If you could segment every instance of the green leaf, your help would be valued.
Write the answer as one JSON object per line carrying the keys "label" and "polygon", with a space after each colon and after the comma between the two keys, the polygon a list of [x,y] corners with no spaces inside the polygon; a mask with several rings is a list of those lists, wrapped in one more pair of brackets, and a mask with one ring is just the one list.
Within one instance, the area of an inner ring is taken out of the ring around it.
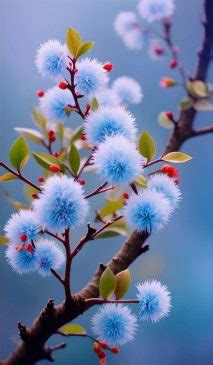
{"label": "green leaf", "polygon": [[80,36],[76,30],[72,28],[68,28],[66,36],[66,43],[69,50],[72,56],[73,55],[75,57],[77,56],[77,52],[82,43],[81,37]]}
{"label": "green leaf", "polygon": [[174,126],[173,122],[168,118],[165,112],[161,112],[158,117],[158,121],[161,126],[168,129],[172,129]]}
{"label": "green leaf", "polygon": [[39,191],[35,188],[29,185],[26,185],[24,188],[24,193],[28,201],[32,201],[33,197],[32,199],[32,194],[35,194],[33,193],[37,194],[38,192]]}
{"label": "green leaf", "polygon": [[18,178],[13,174],[11,173],[6,173],[0,176],[0,182],[12,181]]}
{"label": "green leaf", "polygon": [[194,103],[193,99],[189,98],[183,98],[180,102],[180,104],[179,105],[181,110],[186,110],[192,107]]}
{"label": "green leaf", "polygon": [[98,108],[99,107],[98,100],[94,97],[91,102],[91,109],[94,113]]}
{"label": "green leaf", "polygon": [[126,227],[112,227],[110,226],[109,228],[105,229],[105,231],[96,236],[95,239],[100,239],[113,237],[118,235],[127,236],[129,233]]}
{"label": "green leaf", "polygon": [[145,131],[143,131],[140,137],[139,142],[139,150],[142,156],[144,156],[146,159],[147,157],[148,162],[154,158],[156,151],[155,144],[153,140],[149,134]]}
{"label": "green leaf", "polygon": [[64,125],[61,123],[57,123],[56,128],[57,133],[61,142],[62,143],[63,143],[64,133]]}
{"label": "green leaf", "polygon": [[102,208],[100,212],[100,216],[103,218],[107,216],[115,213],[122,208],[124,203],[124,199],[123,198],[116,201],[110,201]]}
{"label": "green leaf", "polygon": [[116,283],[115,296],[117,300],[121,298],[125,295],[128,290],[130,285],[131,279],[130,271],[128,269],[123,271],[122,271],[115,276]]}
{"label": "green leaf", "polygon": [[63,167],[59,160],[52,156],[46,153],[34,152],[33,151],[33,155],[38,164],[45,168],[46,169],[50,169],[48,168],[52,165],[56,165],[62,169]]}
{"label": "green leaf", "polygon": [[73,134],[71,138],[71,143],[73,143],[81,138],[83,129],[82,127],[79,127],[73,131]]}
{"label": "green leaf", "polygon": [[74,174],[78,174],[77,173],[79,169],[80,163],[80,156],[78,150],[72,142],[68,158],[70,167],[71,169],[74,173]]}
{"label": "green leaf", "polygon": [[208,100],[204,99],[200,99],[202,100],[197,100],[194,105],[194,108],[199,111],[213,111],[213,104],[208,102]]}
{"label": "green leaf", "polygon": [[136,185],[138,185],[145,188],[148,186],[148,182],[146,178],[142,175],[140,175],[136,177],[135,181]]}
{"label": "green leaf", "polygon": [[43,114],[42,114],[35,108],[33,108],[32,113],[33,119],[37,126],[38,125],[41,129],[46,130],[46,126],[47,122],[46,119]]}
{"label": "green leaf", "polygon": [[187,87],[191,95],[197,97],[206,97],[208,94],[208,88],[206,84],[202,81],[200,80],[197,80],[193,81],[189,81],[187,85]]}
{"label": "green leaf", "polygon": [[20,169],[24,167],[27,162],[29,158],[30,152],[28,145],[23,136],[21,136],[17,138],[12,145],[10,151],[10,159],[11,163],[16,169]]}
{"label": "green leaf", "polygon": [[0,244],[7,245],[9,243],[9,239],[5,236],[0,236]]}
{"label": "green leaf", "polygon": [[167,162],[178,163],[183,163],[188,161],[192,159],[192,157],[184,153],[180,152],[172,152],[170,153],[169,153],[163,156],[162,159],[163,160]]}
{"label": "green leaf", "polygon": [[15,130],[20,133],[34,142],[38,144],[42,144],[43,135],[38,131],[30,128],[22,128],[16,127]]}
{"label": "green leaf", "polygon": [[86,334],[86,330],[81,326],[77,324],[69,324],[62,326],[58,331],[63,334],[65,335],[78,334]]}
{"label": "green leaf", "polygon": [[79,57],[85,54],[86,53],[93,47],[94,43],[93,41],[90,41],[82,43],[78,49],[77,53],[77,57]]}
{"label": "green leaf", "polygon": [[103,299],[108,300],[114,293],[116,286],[115,277],[111,269],[109,268],[107,268],[103,273],[100,279],[99,286],[99,292]]}

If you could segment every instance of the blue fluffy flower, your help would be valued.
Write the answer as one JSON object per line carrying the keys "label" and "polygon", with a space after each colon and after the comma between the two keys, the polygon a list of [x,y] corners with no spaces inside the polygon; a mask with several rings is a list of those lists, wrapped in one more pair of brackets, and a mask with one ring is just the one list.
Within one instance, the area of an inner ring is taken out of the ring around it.
{"label": "blue fluffy flower", "polygon": [[40,108],[42,112],[46,117],[49,121],[53,122],[62,121],[69,121],[69,117],[70,113],[66,111],[66,107],[69,105],[73,105],[74,103],[73,98],[69,90],[61,90],[61,89],[57,87],[52,87],[54,88],[49,89],[41,99],[40,97]]}
{"label": "blue fluffy flower", "polygon": [[125,12],[120,12],[117,16],[115,20],[114,25],[115,30],[119,36],[123,37],[124,35],[133,29],[138,25],[138,21],[136,13],[129,11],[123,11]]}
{"label": "blue fluffy flower", "polygon": [[94,161],[95,167],[102,178],[108,181],[112,184],[127,184],[133,182],[137,175],[139,175],[142,171],[142,166],[144,161],[140,154],[137,150],[135,144],[131,142],[123,136],[115,136],[113,137],[107,137],[104,142],[99,145],[97,150],[94,155]]}
{"label": "blue fluffy flower", "polygon": [[104,106],[115,107],[120,105],[120,99],[119,99],[117,94],[114,91],[114,90],[108,88],[104,88],[106,89],[101,90],[96,97],[98,101],[99,106]]}
{"label": "blue fluffy flower", "polygon": [[106,342],[109,346],[113,346],[122,345],[133,340],[137,327],[136,320],[135,316],[131,312],[129,308],[120,304],[106,304],[100,308],[98,312],[93,316],[92,320],[94,333],[97,335],[100,340]]}
{"label": "blue fluffy flower", "polygon": [[91,59],[87,58],[77,63],[77,67],[78,71],[75,75],[76,89],[77,92],[90,98],[99,93],[99,91],[106,87],[109,79],[107,73],[107,71],[102,67],[104,66],[95,59]]}
{"label": "blue fluffy flower", "polygon": [[163,194],[167,199],[170,203],[171,208],[174,209],[177,207],[178,203],[180,200],[181,194],[180,190],[176,184],[175,184],[173,179],[164,174],[155,174],[150,177],[149,182],[149,188],[152,189],[156,190],[158,192]]}
{"label": "blue fluffy flower", "polygon": [[47,229],[52,231],[56,233],[61,233],[67,228],[73,228],[83,223],[88,211],[88,204],[83,195],[83,190],[79,183],[74,181],[74,180],[64,175],[62,176],[53,176],[48,178],[42,188],[42,194],[39,195],[39,199],[37,199],[33,202],[34,206],[35,213],[39,220],[40,224],[44,225]]}
{"label": "blue fluffy flower", "polygon": [[112,88],[115,92],[120,100],[121,103],[127,104],[131,103],[132,104],[137,104],[141,102],[143,95],[140,84],[135,80],[134,79],[129,77],[124,76],[116,79],[113,83]]}
{"label": "blue fluffy flower", "polygon": [[50,269],[58,269],[62,266],[65,261],[65,256],[62,250],[58,247],[54,241],[51,241],[47,239],[40,239],[36,244],[37,267],[37,269],[38,273],[42,276],[49,276],[51,273]]}
{"label": "blue fluffy flower", "polygon": [[21,210],[17,213],[13,214],[4,228],[6,235],[12,243],[17,244],[21,243],[22,241],[19,236],[26,235],[27,239],[27,242],[37,239],[41,230],[36,217],[34,213],[30,210]]}
{"label": "blue fluffy flower", "polygon": [[153,280],[151,281],[146,281],[142,284],[137,285],[138,292],[139,306],[140,309],[139,314],[139,318],[142,320],[150,320],[154,322],[158,322],[161,319],[169,314],[171,306],[171,299],[170,294],[166,286],[161,284],[159,281]]}
{"label": "blue fluffy flower", "polygon": [[34,250],[30,251],[26,250],[23,244],[23,249],[21,246],[17,246],[13,244],[9,244],[6,251],[6,256],[9,263],[12,267],[18,274],[22,274],[31,272],[36,270],[37,268],[37,257]]}
{"label": "blue fluffy flower", "polygon": [[141,0],[138,5],[138,10],[141,17],[145,19],[149,22],[151,22],[165,18],[169,17],[173,14],[175,6],[173,0]]}
{"label": "blue fluffy flower", "polygon": [[127,138],[131,141],[135,139],[136,131],[134,122],[135,120],[130,113],[125,110],[124,108],[120,107],[103,107],[105,106],[97,108],[99,109],[95,112],[91,112],[86,120],[85,129],[85,133],[90,144],[94,146],[99,143],[104,141],[106,137],[118,135],[122,135]]}
{"label": "blue fluffy flower", "polygon": [[140,29],[139,28],[135,28],[126,34],[123,38],[124,43],[128,49],[129,48],[131,50],[138,51],[142,49],[147,38],[146,34]]}
{"label": "blue fluffy flower", "polygon": [[35,62],[38,70],[41,74],[42,76],[46,76],[56,81],[60,79],[66,69],[66,60],[67,50],[66,46],[62,45],[58,40],[49,40],[49,41],[41,45],[37,52],[37,54]]}
{"label": "blue fluffy flower", "polygon": [[167,222],[170,216],[171,208],[169,202],[163,195],[154,190],[146,190],[141,193],[132,195],[128,201],[127,205],[124,209],[124,215],[126,219],[129,226],[135,229],[139,232],[148,232],[160,230]]}

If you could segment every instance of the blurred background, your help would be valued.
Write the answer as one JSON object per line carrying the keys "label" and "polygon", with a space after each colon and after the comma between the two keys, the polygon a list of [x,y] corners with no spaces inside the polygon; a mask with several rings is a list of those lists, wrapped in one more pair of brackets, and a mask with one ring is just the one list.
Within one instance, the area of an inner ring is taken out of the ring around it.
{"label": "blurred background", "polygon": [[[190,163],[180,166],[180,176],[183,199],[180,206],[172,220],[162,232],[150,238],[151,250],[135,262],[131,269],[133,284],[129,295],[134,296],[135,291],[134,284],[142,280],[155,278],[160,280],[168,286],[172,293],[172,311],[169,317],[158,324],[145,323],[141,324],[134,342],[123,347],[119,356],[111,356],[108,364],[117,364],[148,363],[152,365],[212,365],[213,361],[212,345],[213,341],[213,231],[212,216],[213,196],[212,191],[213,171],[212,167],[213,143],[211,134],[188,142],[184,146],[184,151],[194,157]],[[162,90],[158,85],[161,77],[171,75],[176,77],[176,71],[168,71],[168,60],[157,62],[150,60],[146,48],[141,52],[128,51],[113,30],[113,23],[116,16],[122,10],[135,10],[138,1],[100,0],[26,1],[1,1],[1,59],[1,115],[1,158],[8,162],[8,153],[11,143],[17,136],[14,126],[32,127],[31,110],[36,103],[36,90],[48,88],[52,83],[38,75],[34,63],[36,51],[40,44],[51,38],[56,38],[64,42],[67,27],[71,26],[77,29],[85,40],[95,40],[95,46],[90,55],[101,61],[109,60],[116,66],[111,75],[112,79],[124,75],[134,77],[141,83],[144,93],[143,103],[130,108],[135,117],[140,131],[146,128],[155,140],[160,154],[170,133],[159,126],[156,119],[161,110],[172,110],[178,116],[178,103],[182,95],[182,89]],[[4,257],[5,248],[1,247],[0,265],[1,275],[1,358],[7,356],[15,347],[18,341],[17,330],[17,320],[29,326],[49,298],[54,298],[57,304],[64,298],[62,288],[53,278],[43,279],[35,274],[21,277],[11,270]],[[202,36],[201,18],[203,0],[177,0],[174,18],[173,35],[174,42],[181,48],[181,59],[189,73],[193,73]],[[72,276],[73,289],[77,291],[90,279],[99,262],[106,262],[120,246],[122,238],[106,240],[98,240],[87,246],[80,254],[73,267]],[[88,339],[69,339],[67,348],[56,353],[56,364],[81,364],[94,365],[97,361],[92,349],[92,344]],[[12,182],[5,185],[1,184],[1,235],[3,226],[13,210],[3,195],[3,190],[7,189],[12,196],[24,202],[23,187],[19,182]],[[41,172],[32,159],[25,169],[25,174],[35,181]],[[200,127],[210,124],[212,120],[212,113],[199,113],[195,124]],[[96,309],[92,308],[74,322],[84,325],[89,330],[91,326],[89,320]],[[73,242],[84,233],[82,231],[73,232]],[[90,192],[92,182],[90,178],[86,187]],[[38,146],[32,143],[32,150],[38,150]],[[55,337],[51,343],[61,340]],[[208,78],[212,80],[212,69]],[[98,203],[95,198],[90,204]],[[133,304],[132,311],[137,312]]]}

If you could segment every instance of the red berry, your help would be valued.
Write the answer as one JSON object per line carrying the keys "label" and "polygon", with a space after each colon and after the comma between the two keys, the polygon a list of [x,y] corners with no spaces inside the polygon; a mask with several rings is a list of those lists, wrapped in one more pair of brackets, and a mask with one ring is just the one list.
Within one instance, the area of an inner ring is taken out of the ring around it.
{"label": "red berry", "polygon": [[99,359],[99,364],[101,365],[105,365],[107,360],[105,356],[104,358]]}
{"label": "red berry", "polygon": [[117,354],[120,352],[120,349],[116,347],[112,347],[110,351],[112,352],[110,353]]}
{"label": "red berry", "polygon": [[48,133],[48,135],[50,138],[55,136],[55,132],[53,130],[49,130]]}
{"label": "red berry", "polygon": [[177,60],[173,59],[175,60],[171,60],[169,64],[169,67],[172,68],[176,68],[178,64]]}
{"label": "red berry", "polygon": [[85,185],[85,180],[81,179],[80,181],[79,179],[79,184],[81,185]]}
{"label": "red berry", "polygon": [[39,97],[43,97],[45,93],[44,92],[43,90],[38,90],[37,93],[38,98]]}
{"label": "red berry", "polygon": [[26,250],[30,253],[32,253],[33,249],[32,244],[28,244],[26,247]]}
{"label": "red berry", "polygon": [[104,351],[99,351],[98,353],[98,357],[101,359],[105,358],[106,356]]}
{"label": "red berry", "polygon": [[173,167],[171,167],[167,173],[168,176],[172,178],[175,177],[179,176],[178,175],[178,169],[177,169]]}
{"label": "red berry", "polygon": [[98,343],[96,342],[94,342],[93,347],[94,350],[97,354],[100,350],[100,347]]}
{"label": "red berry", "polygon": [[54,173],[56,173],[60,171],[60,167],[56,165],[51,165],[49,168],[50,171]]}
{"label": "red berry", "polygon": [[84,141],[86,141],[87,138],[86,138],[85,134],[82,134],[81,136],[81,140]]}
{"label": "red berry", "polygon": [[43,177],[39,177],[38,180],[40,183],[43,183],[45,179]]}
{"label": "red berry", "polygon": [[171,166],[167,164],[165,166],[164,164],[161,168],[161,170],[163,173],[167,173],[170,169],[172,166]]}
{"label": "red berry", "polygon": [[157,47],[156,46],[155,51],[156,55],[160,56],[164,54],[165,51],[164,51],[163,47],[159,47],[161,46]]}
{"label": "red berry", "polygon": [[171,120],[173,120],[173,113],[170,111],[166,111],[165,113],[167,117]]}
{"label": "red berry", "polygon": [[54,152],[53,155],[53,156],[57,158],[58,156],[59,158],[59,153],[58,152]]}
{"label": "red berry", "polygon": [[179,179],[175,179],[174,182],[176,185],[179,185]]}
{"label": "red berry", "polygon": [[103,68],[108,72],[112,71],[113,70],[113,66],[111,62],[106,62],[105,64],[104,62]]}
{"label": "red berry", "polygon": [[102,349],[108,349],[108,347],[107,343],[104,342],[102,343],[101,344]]}
{"label": "red berry", "polygon": [[20,240],[23,242],[26,242],[27,238],[28,237],[24,234],[20,236]]}
{"label": "red berry", "polygon": [[33,200],[34,199],[38,199],[38,194],[34,193],[32,195]]}
{"label": "red berry", "polygon": [[67,83],[63,82],[60,82],[58,86],[59,86],[60,89],[65,90],[67,87]]}
{"label": "red berry", "polygon": [[50,142],[55,142],[56,141],[56,137],[54,136],[50,136],[52,137],[49,137]]}
{"label": "red berry", "polygon": [[123,198],[125,199],[129,199],[129,194],[125,192],[124,194],[123,192]]}
{"label": "red berry", "polygon": [[90,104],[86,104],[86,111],[88,112],[90,110],[91,106]]}

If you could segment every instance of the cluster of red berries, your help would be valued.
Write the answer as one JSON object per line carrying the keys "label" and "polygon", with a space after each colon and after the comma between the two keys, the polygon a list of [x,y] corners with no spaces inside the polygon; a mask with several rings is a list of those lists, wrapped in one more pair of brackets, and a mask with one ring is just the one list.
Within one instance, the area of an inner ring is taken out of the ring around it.
{"label": "cluster of red berries", "polygon": [[178,169],[168,164],[164,165],[163,165],[161,169],[161,172],[165,173],[168,177],[173,178],[174,178],[174,183],[178,185],[179,184],[178,173]]}
{"label": "cluster of red berries", "polygon": [[48,134],[50,143],[55,142],[56,138],[55,136],[55,132],[52,130],[50,130],[46,133]]}
{"label": "cluster of red berries", "polygon": [[105,365],[107,360],[106,355],[106,351],[103,350],[108,350],[113,354],[118,354],[120,352],[119,348],[115,347],[110,348],[107,343],[102,342],[94,342],[93,347],[93,348],[99,359],[99,361],[100,365]]}
{"label": "cluster of red berries", "polygon": [[33,247],[31,243],[26,244],[27,238],[28,237],[24,234],[20,236],[20,240],[24,243],[22,245],[18,245],[16,246],[16,250],[20,252],[24,250],[29,251],[27,252],[32,253],[33,249]]}

